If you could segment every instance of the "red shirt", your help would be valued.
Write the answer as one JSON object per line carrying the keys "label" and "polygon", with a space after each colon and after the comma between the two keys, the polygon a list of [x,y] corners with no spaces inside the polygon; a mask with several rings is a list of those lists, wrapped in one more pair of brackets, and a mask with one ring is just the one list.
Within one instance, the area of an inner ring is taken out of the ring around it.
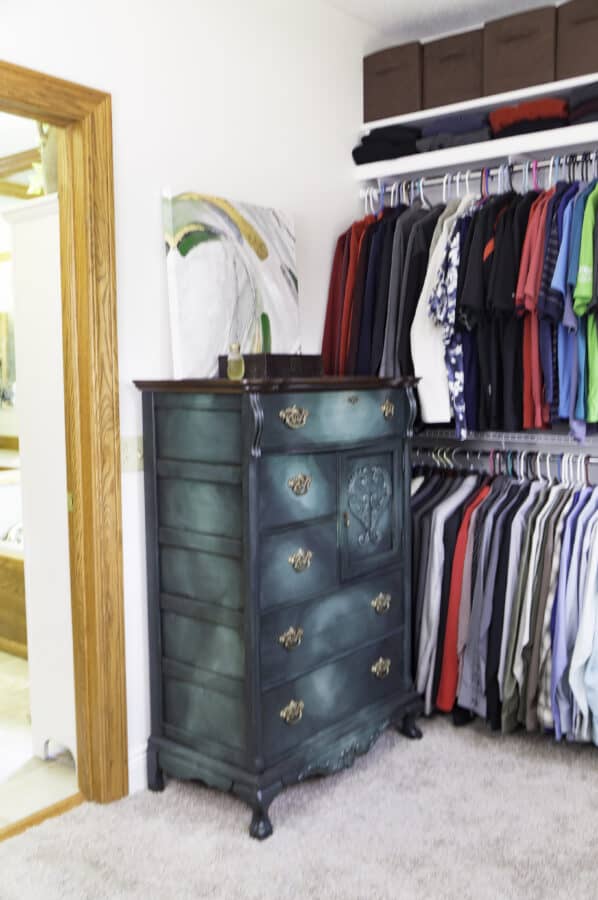
{"label": "red shirt", "polygon": [[326,374],[335,374],[335,351],[337,343],[336,337],[339,325],[344,291],[343,268],[343,259],[346,242],[349,238],[349,230],[338,238],[334,255],[329,289],[327,309],[322,344],[323,369]]}
{"label": "red shirt", "polygon": [[451,577],[440,681],[436,701],[436,705],[441,711],[450,712],[455,704],[458,682],[459,665],[457,652],[459,612],[465,554],[471,517],[476,508],[484,501],[490,491],[490,486],[486,485],[480,489],[466,509],[458,532],[451,573]]}

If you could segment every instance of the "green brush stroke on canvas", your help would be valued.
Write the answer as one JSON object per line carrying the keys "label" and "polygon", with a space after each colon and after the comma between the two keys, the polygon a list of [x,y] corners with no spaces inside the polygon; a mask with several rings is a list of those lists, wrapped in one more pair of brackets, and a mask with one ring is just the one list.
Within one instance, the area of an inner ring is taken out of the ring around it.
{"label": "green brush stroke on canvas", "polygon": [[181,256],[185,257],[192,249],[201,244],[208,241],[219,240],[220,236],[216,233],[204,229],[200,231],[191,232],[184,236],[177,244],[177,248]]}
{"label": "green brush stroke on canvas", "polygon": [[269,316],[265,313],[261,313],[262,344],[262,352],[267,353],[271,353],[272,340],[271,339],[271,329]]}

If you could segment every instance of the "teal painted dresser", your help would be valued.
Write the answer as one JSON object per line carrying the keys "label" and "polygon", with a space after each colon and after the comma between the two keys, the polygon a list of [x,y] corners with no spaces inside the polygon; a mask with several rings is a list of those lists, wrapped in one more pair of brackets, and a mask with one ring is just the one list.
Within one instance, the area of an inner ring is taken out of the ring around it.
{"label": "teal painted dresser", "polygon": [[272,833],[268,805],[285,785],[351,765],[355,755],[367,751],[384,728],[393,723],[412,738],[420,735],[413,718],[420,708],[410,675],[410,625],[409,442],[415,409],[412,381],[326,378],[303,381],[230,382],[217,380],[186,382],[137,382],[143,396],[152,723],[148,751],[149,787],[160,791],[164,774],[235,792],[253,808],[250,835],[261,839]]}

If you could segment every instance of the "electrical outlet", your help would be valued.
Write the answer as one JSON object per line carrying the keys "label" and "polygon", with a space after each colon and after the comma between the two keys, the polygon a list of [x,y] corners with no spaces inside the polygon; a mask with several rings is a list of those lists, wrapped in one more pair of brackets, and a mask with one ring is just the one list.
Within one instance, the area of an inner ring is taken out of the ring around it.
{"label": "electrical outlet", "polygon": [[121,436],[122,471],[127,472],[143,471],[143,441],[142,436]]}

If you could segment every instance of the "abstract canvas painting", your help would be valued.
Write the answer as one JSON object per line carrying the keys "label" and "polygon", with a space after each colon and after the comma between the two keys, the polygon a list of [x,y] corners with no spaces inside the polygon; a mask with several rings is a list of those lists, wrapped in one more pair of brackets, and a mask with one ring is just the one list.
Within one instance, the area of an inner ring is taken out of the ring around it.
{"label": "abstract canvas painting", "polygon": [[299,318],[294,229],[291,219],[281,211],[190,192],[163,198],[172,348],[175,379],[213,377],[218,372],[218,354],[227,355],[231,343],[238,342],[243,353],[258,353],[268,349],[274,353],[295,353],[300,351]]}

